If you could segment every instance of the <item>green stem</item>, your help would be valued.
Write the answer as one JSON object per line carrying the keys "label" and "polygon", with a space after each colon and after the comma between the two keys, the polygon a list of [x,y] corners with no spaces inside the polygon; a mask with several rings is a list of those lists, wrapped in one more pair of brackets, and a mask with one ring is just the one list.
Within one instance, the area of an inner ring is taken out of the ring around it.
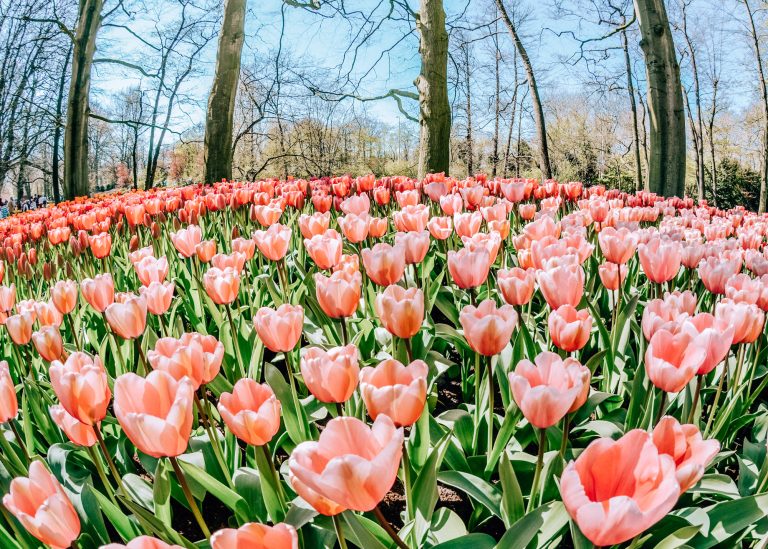
{"label": "green stem", "polygon": [[17,453],[13,449],[8,441],[5,436],[4,433],[0,432],[0,446],[2,446],[3,451],[5,455],[9,456],[9,459],[13,461],[13,465],[19,469],[15,472],[20,476],[27,473],[27,468],[19,459]]}
{"label": "green stem", "polygon": [[703,375],[699,375],[697,378],[696,388],[695,389],[693,399],[692,406],[687,419],[687,423],[693,423],[696,409],[698,405],[699,400],[703,382]]}
{"label": "green stem", "polygon": [[231,335],[237,363],[240,371],[241,377],[245,378],[246,375],[239,347],[239,334],[235,328],[231,311],[231,307],[230,304],[225,305],[225,309],[227,313],[228,320],[230,327]]}
{"label": "green stem", "polygon": [[410,338],[407,338],[403,339],[406,350],[409,363],[413,362],[414,359],[412,347]]}
{"label": "green stem", "polygon": [[222,472],[226,478],[230,488],[234,489],[234,485],[220,446],[218,436],[209,419],[205,411],[202,403],[197,393],[194,393],[194,399],[195,405],[201,418],[201,422],[205,431],[209,438],[215,457]]}
{"label": "green stem", "polygon": [[339,514],[332,516],[333,525],[339,542],[340,549],[347,549],[347,546],[339,519]]}
{"label": "green stem", "polygon": [[176,457],[169,457],[169,460],[173,468],[178,479],[183,492],[190,506],[190,509],[200,528],[206,539],[210,539],[211,535],[206,523],[202,516],[188,485],[185,477]]}
{"label": "green stem", "polygon": [[260,447],[269,466],[272,475],[276,483],[276,487],[278,492],[278,496],[282,510],[285,512],[285,507],[286,497],[283,489],[280,475],[275,467],[273,459],[266,444]]}
{"label": "green stem", "polygon": [[379,507],[380,506],[376,506],[373,511],[374,514],[377,520],[387,533],[393,541],[398,548],[403,549],[409,549],[409,548],[398,535],[397,533],[385,517]]}
{"label": "green stem", "polygon": [[534,476],[531,492],[528,503],[527,512],[530,512],[533,508],[533,504],[536,498],[539,488],[540,478],[543,467],[543,463],[546,441],[546,429],[540,429],[539,438],[539,444],[537,460]]}
{"label": "green stem", "polygon": [[77,350],[81,350],[80,344],[71,314],[65,315],[71,333]]}
{"label": "green stem", "polygon": [[102,435],[100,425],[95,425],[94,430],[96,434],[97,440],[103,454],[110,470],[115,480],[119,490],[125,494],[125,490],[124,490],[121,477],[111,457]]}
{"label": "green stem", "polygon": [[410,461],[407,449],[407,441],[404,440],[403,445],[402,463],[403,475],[403,480],[406,503],[406,515],[409,522],[414,519],[413,498],[411,479],[411,472]]}
{"label": "green stem", "polygon": [[658,424],[662,418],[666,407],[667,395],[666,391],[661,391],[660,405],[659,408],[655,423],[654,425]]}
{"label": "green stem", "polygon": [[101,461],[93,447],[89,446],[87,449],[88,453],[96,468],[99,477],[107,492],[110,499],[116,506],[118,505],[113,488],[109,482],[102,465]]}
{"label": "green stem", "polygon": [[31,462],[31,459],[24,442],[21,436],[12,420],[11,419],[8,423],[26,460],[28,464]]}
{"label": "green stem", "polygon": [[560,455],[564,458],[567,449],[568,439],[570,428],[571,414],[567,413],[563,421],[563,429],[561,445],[560,451]]}
{"label": "green stem", "polygon": [[492,363],[492,357],[489,356],[487,364],[488,384],[488,400],[489,400],[487,421],[488,425],[487,434],[487,455],[490,456],[492,452],[494,439],[493,435],[494,423],[494,387]]}
{"label": "green stem", "polygon": [[728,356],[726,356],[723,371],[719,380],[713,404],[709,412],[709,416],[704,431],[704,439],[707,435],[708,434],[717,410],[719,401],[725,380],[728,374]]}

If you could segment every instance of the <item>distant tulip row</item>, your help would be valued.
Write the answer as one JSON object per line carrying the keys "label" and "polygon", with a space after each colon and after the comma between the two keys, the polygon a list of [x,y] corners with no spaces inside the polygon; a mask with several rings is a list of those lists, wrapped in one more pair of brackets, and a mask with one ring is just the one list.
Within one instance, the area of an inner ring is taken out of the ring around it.
{"label": "distant tulip row", "polygon": [[93,197],[0,220],[0,347],[6,360],[0,362],[0,487],[4,493],[0,528],[2,547],[122,547],[363,547],[483,547],[593,545],[700,546],[759,543],[768,512],[766,313],[768,309],[768,218],[741,210],[723,211],[690,200],[666,199],[644,192],[631,195],[575,183],[478,177],[458,180],[436,173],[424,179],[366,177],[224,183]]}

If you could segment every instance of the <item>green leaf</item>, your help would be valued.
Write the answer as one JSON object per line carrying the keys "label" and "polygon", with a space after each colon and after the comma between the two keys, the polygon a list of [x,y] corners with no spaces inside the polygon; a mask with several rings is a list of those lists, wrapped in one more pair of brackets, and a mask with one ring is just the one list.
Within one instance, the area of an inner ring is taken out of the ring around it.
{"label": "green leaf", "polygon": [[524,500],[522,492],[513,468],[508,456],[505,451],[502,455],[499,467],[499,473],[502,496],[501,512],[504,525],[508,528],[523,516],[524,512]]}
{"label": "green leaf", "polygon": [[260,522],[268,522],[268,513],[264,501],[260,475],[257,470],[246,467],[241,467],[234,472],[233,481],[235,488],[239,495],[243,497],[249,507],[249,520],[257,520]]}
{"label": "green leaf", "polygon": [[[697,548],[705,548],[712,547],[721,543],[744,530],[763,518],[768,514],[768,494],[762,494],[716,504],[705,509],[708,524],[697,521],[691,524],[701,527],[701,531],[690,541],[690,545]],[[681,511],[681,516],[686,516]]]}
{"label": "green leaf", "polygon": [[270,462],[272,458],[270,454],[269,458],[264,454],[270,452],[265,445],[256,449],[255,456],[260,478],[264,503],[270,516],[275,524],[283,521],[286,513],[280,498],[280,491],[279,480],[273,472],[273,466]]}
{"label": "green leaf", "polygon": [[236,492],[217,480],[204,470],[182,459],[187,456],[180,456],[179,463],[185,474],[205,488],[207,492],[215,497],[234,512],[242,522],[246,522],[248,514],[248,507],[244,499]]}
{"label": "green leaf", "polygon": [[693,538],[698,533],[700,529],[698,526],[689,526],[681,528],[667,536],[656,545],[654,549],[677,549],[686,546],[687,542]]}
{"label": "green leaf", "polygon": [[341,516],[348,529],[345,529],[345,534],[359,547],[367,549],[388,549],[390,545],[390,539],[384,530],[377,524],[362,516],[360,516],[350,511],[344,511]]}
{"label": "green leaf", "polygon": [[556,501],[541,506],[526,515],[515,523],[509,528],[496,546],[497,549],[524,549],[530,545],[534,547],[543,547],[554,539],[568,523],[568,515],[562,502]]}
{"label": "green leaf", "polygon": [[297,445],[304,441],[309,439],[309,427],[303,406],[295,404],[297,400],[294,396],[292,390],[282,375],[277,368],[270,364],[265,364],[265,377],[268,384],[272,388],[281,404],[283,417],[286,429],[292,441]]}
{"label": "green leaf", "polygon": [[171,490],[170,473],[169,469],[165,464],[165,460],[159,460],[156,468],[153,486],[153,499],[155,515],[165,524],[170,527],[172,520],[171,507],[170,503],[171,495]]}
{"label": "green leaf", "polygon": [[433,549],[491,549],[495,547],[495,541],[490,535],[478,533],[474,533],[439,544],[433,547]]}
{"label": "green leaf", "polygon": [[491,512],[494,516],[501,517],[501,504],[502,496],[498,488],[488,483],[479,477],[471,474],[459,471],[443,471],[438,474],[438,480],[443,483],[460,490],[464,492]]}
{"label": "green leaf", "polygon": [[443,543],[468,535],[467,527],[459,516],[453,511],[444,507],[436,510],[432,518],[430,526],[430,540],[437,544]]}
{"label": "green leaf", "polygon": [[127,542],[136,537],[140,536],[141,532],[131,518],[124,514],[120,508],[114,504],[108,497],[96,490],[91,485],[88,488],[99,504],[101,511],[120,536],[122,540]]}

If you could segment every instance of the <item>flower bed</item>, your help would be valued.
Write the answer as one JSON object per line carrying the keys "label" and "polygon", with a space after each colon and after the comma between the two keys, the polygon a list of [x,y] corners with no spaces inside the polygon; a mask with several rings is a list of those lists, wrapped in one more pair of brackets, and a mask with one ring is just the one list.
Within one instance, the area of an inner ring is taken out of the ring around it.
{"label": "flower bed", "polygon": [[401,177],[239,182],[94,197],[0,221],[0,347],[0,431],[1,547],[16,547],[153,547],[362,547],[509,548],[630,544],[634,547],[759,546],[768,540],[767,376],[764,311],[768,309],[768,253],[763,252],[768,219],[742,210],[724,212],[692,201],[531,180],[452,179],[434,174],[421,181]]}

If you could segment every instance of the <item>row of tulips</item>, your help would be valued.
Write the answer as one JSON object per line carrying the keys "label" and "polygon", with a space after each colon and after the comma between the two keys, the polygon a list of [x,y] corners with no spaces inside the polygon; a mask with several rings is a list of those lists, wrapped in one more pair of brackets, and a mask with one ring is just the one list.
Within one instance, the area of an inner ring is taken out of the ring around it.
{"label": "row of tulips", "polygon": [[0,512],[2,547],[129,547],[402,548],[602,546],[663,547],[763,546],[768,538],[768,426],[765,312],[768,308],[768,218],[737,209],[725,212],[690,200],[663,199],[647,192],[630,195],[577,183],[476,177],[458,181],[436,173],[420,181],[402,177],[233,182],[94,197],[23,214],[0,222],[0,400]]}

